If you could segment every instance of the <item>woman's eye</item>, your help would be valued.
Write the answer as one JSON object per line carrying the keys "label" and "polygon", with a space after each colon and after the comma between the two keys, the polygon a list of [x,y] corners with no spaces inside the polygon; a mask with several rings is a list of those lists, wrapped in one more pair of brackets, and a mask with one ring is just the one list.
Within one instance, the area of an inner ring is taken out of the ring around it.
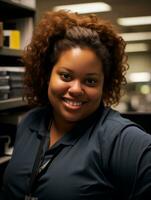
{"label": "woman's eye", "polygon": [[92,87],[96,85],[97,81],[98,80],[92,79],[87,79],[86,82],[87,85]]}
{"label": "woman's eye", "polygon": [[70,81],[72,77],[71,76],[69,73],[60,73],[60,76],[62,80],[66,81]]}

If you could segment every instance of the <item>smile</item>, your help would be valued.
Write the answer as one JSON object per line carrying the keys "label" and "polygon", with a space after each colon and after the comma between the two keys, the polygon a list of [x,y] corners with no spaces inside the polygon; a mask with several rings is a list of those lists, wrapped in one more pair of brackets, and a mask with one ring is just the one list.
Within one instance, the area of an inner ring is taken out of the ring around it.
{"label": "smile", "polygon": [[82,102],[73,101],[68,99],[64,99],[65,102],[73,106],[78,106],[82,105]]}
{"label": "smile", "polygon": [[77,101],[69,99],[63,98],[63,100],[66,106],[71,109],[77,109],[81,108],[81,106],[85,103],[81,101]]}

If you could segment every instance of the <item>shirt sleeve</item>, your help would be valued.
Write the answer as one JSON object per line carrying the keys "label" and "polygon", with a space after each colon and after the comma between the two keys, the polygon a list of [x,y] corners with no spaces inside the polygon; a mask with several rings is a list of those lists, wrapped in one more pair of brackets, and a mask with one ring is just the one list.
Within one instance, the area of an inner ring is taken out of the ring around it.
{"label": "shirt sleeve", "polygon": [[129,126],[121,131],[121,132],[116,138],[114,142],[114,147],[112,153],[110,164],[111,164],[113,178],[119,190],[123,192],[124,195],[126,195],[128,200],[148,200],[149,196],[151,197],[151,135],[148,134],[142,130],[137,127],[133,126]]}
{"label": "shirt sleeve", "polygon": [[138,161],[136,172],[136,180],[134,184],[134,188],[132,192],[133,199],[140,200],[149,200],[147,199],[151,197],[151,144],[147,146],[144,151],[141,155],[139,160]]}

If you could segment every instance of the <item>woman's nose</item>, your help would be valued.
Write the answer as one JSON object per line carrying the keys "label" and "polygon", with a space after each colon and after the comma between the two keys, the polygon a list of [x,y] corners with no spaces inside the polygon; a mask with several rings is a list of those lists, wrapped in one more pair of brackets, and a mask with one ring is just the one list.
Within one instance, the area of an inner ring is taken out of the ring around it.
{"label": "woman's nose", "polygon": [[73,81],[71,85],[70,86],[69,90],[68,91],[70,95],[75,96],[82,96],[84,93],[84,89],[83,91],[82,84],[81,85],[80,81]]}

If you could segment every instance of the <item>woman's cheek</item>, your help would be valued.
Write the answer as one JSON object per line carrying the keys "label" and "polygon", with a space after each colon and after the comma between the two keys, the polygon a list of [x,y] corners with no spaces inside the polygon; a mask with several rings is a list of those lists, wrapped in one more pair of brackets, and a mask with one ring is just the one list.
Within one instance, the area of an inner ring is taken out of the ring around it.
{"label": "woman's cheek", "polygon": [[55,78],[53,79],[52,79],[50,83],[49,88],[53,94],[60,95],[64,94],[68,89],[68,84],[61,80],[62,79]]}

